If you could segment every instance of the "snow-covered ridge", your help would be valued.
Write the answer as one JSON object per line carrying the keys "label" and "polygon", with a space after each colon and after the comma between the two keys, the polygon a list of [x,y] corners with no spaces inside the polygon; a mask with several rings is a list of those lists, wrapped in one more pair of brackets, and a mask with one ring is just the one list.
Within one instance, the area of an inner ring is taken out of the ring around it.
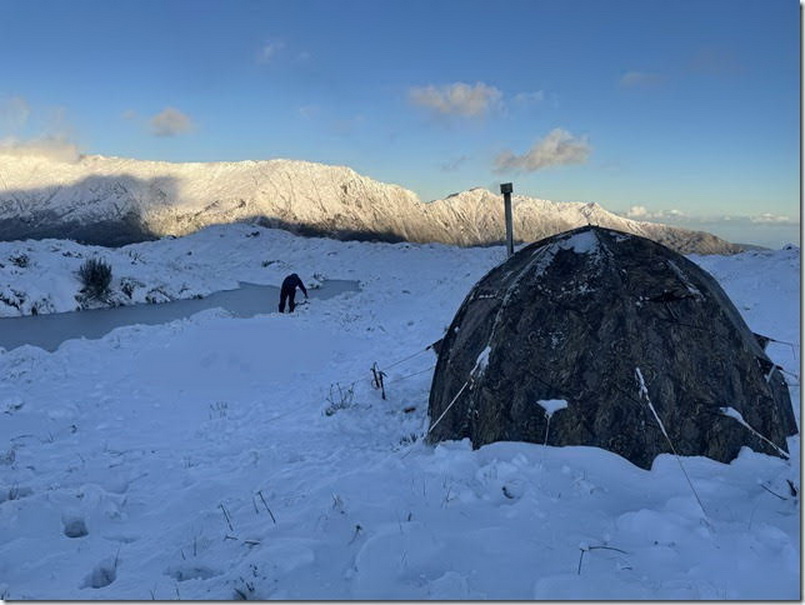
{"label": "snow-covered ridge", "polygon": [[[460,245],[486,245],[504,240],[505,232],[500,196],[480,187],[424,204],[413,191],[365,177],[346,167],[283,159],[232,162],[178,163],[148,161],[92,155],[71,163],[35,156],[0,155],[0,240],[53,237],[74,239],[88,243],[117,245],[172,235],[180,237],[212,224],[252,221],[305,234],[325,235],[339,238],[442,243]],[[555,202],[517,195],[513,197],[514,234],[519,241],[531,241],[591,223],[648,237],[684,253],[736,253],[741,248],[707,233],[624,219],[593,203]]]}

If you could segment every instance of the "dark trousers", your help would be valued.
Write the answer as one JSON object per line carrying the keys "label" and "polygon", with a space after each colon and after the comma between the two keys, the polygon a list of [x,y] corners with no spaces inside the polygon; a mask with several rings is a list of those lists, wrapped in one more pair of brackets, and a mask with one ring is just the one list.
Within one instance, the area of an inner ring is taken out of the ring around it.
{"label": "dark trousers", "polygon": [[289,291],[284,289],[281,292],[279,306],[279,312],[283,313],[285,309],[286,301],[287,300],[290,314],[294,311],[295,307],[295,288]]}

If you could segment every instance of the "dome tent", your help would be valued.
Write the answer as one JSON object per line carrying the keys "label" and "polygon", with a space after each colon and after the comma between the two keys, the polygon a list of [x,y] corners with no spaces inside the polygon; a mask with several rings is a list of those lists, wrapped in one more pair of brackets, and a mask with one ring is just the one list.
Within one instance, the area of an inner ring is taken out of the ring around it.
{"label": "dome tent", "polygon": [[443,340],[432,384],[429,403],[429,441],[470,438],[474,448],[496,441],[525,441],[543,444],[597,446],[613,452],[648,470],[657,454],[703,455],[725,463],[734,459],[742,446],[771,455],[787,456],[786,437],[798,432],[785,380],[717,282],[700,267],[670,249],[645,238],[589,225],[530,244],[484,276],[465,298]]}

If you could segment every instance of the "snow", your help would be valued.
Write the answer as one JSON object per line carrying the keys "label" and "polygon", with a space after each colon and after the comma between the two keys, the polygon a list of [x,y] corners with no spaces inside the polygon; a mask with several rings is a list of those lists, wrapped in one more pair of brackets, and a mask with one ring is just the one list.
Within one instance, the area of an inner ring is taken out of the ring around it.
{"label": "snow", "polygon": [[568,401],[561,399],[552,399],[550,400],[538,400],[537,404],[541,406],[545,411],[546,416],[549,418],[557,411],[568,407]]}
{"label": "snow", "polygon": [[489,363],[489,357],[491,353],[491,345],[487,344],[487,346],[482,350],[477,359],[474,367],[472,372],[471,372],[474,377],[478,377],[484,373]]}
{"label": "snow", "polygon": [[641,400],[645,399],[646,403],[650,410],[657,424],[661,430],[667,441],[671,444],[671,442],[665,427],[650,399],[643,375],[639,367],[635,368],[635,372],[639,385],[638,393]]}
{"label": "snow", "polygon": [[[79,285],[73,273],[85,258],[102,253],[114,267],[114,299],[122,303],[144,302],[151,291],[177,298],[235,288],[239,281],[276,286],[291,271],[311,285],[330,279],[358,280],[361,290],[311,302],[292,315],[274,313],[276,300],[266,301],[266,312],[244,318],[213,308],[160,325],[125,325],[96,340],[70,339],[51,352],[31,345],[0,351],[0,595],[5,599],[406,599],[714,599],[800,599],[800,507],[787,482],[800,486],[800,436],[789,438],[790,461],[745,450],[729,466],[702,457],[684,458],[684,468],[707,509],[707,523],[676,458],[663,454],[647,472],[600,448],[499,442],[473,450],[468,440],[426,445],[428,394],[435,358],[427,346],[442,337],[471,285],[506,256],[502,247],[467,249],[438,245],[378,244],[310,239],[242,224],[208,228],[192,235],[107,250],[56,240],[0,243],[4,292],[16,291],[23,312],[71,311]],[[776,338],[767,351],[798,386],[800,347],[798,249],[723,257],[691,257],[719,280],[753,330]],[[386,401],[372,384],[372,363],[385,372]],[[131,298],[120,292],[123,277],[138,281]],[[28,254],[24,268],[5,261],[16,251]],[[800,387],[790,388],[799,421]]]}
{"label": "snow", "polygon": [[575,254],[590,254],[598,252],[599,243],[597,235],[592,231],[585,231],[560,241],[558,245],[560,249],[572,250]]}
{"label": "snow", "polygon": [[725,407],[720,409],[723,415],[734,418],[744,426],[748,426],[743,417],[738,411],[731,407]]}
{"label": "snow", "polygon": [[740,412],[731,407],[720,408],[721,413],[726,416],[736,419],[741,424],[755,435],[770,445],[776,450],[778,451],[781,456],[788,458],[788,454],[771,441],[766,437],[760,433],[745,420]]}
{"label": "snow", "polygon": [[[136,242],[146,236],[186,235],[206,226],[266,217],[281,225],[295,225],[323,232],[370,232],[407,241],[476,245],[501,241],[505,234],[501,196],[486,189],[476,188],[424,204],[415,193],[398,185],[383,183],[359,174],[347,167],[284,159],[257,161],[171,163],[92,155],[66,162],[35,155],[19,156],[3,155],[1,145],[2,175],[0,182],[0,235],[6,239],[80,233],[76,238],[97,243]],[[684,250],[706,253],[735,251],[739,248],[712,235],[671,226],[631,220],[590,203],[558,202],[516,195],[512,209],[517,239],[532,241],[572,228],[592,224],[649,237]]]}
{"label": "snow", "polygon": [[679,278],[681,282],[685,284],[687,290],[695,299],[700,300],[703,298],[701,293],[690,281],[686,274],[672,261],[668,259],[668,264]]}

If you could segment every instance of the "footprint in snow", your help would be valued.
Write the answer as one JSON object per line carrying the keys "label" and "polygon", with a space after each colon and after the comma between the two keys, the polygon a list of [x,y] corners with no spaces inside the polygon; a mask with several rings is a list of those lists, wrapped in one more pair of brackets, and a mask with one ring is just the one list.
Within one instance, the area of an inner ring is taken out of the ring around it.
{"label": "footprint in snow", "polygon": [[64,527],[64,535],[70,538],[80,538],[88,535],[86,523],[83,517],[73,516],[67,516],[62,519]]}
{"label": "footprint in snow", "polygon": [[98,589],[106,587],[113,583],[116,579],[117,566],[118,562],[117,558],[107,558],[96,566],[86,578],[80,588],[91,588]]}
{"label": "footprint in snow", "polygon": [[179,582],[195,579],[207,580],[215,576],[220,575],[220,572],[216,571],[209,567],[202,565],[180,565],[170,567],[165,571],[166,575],[172,577]]}

